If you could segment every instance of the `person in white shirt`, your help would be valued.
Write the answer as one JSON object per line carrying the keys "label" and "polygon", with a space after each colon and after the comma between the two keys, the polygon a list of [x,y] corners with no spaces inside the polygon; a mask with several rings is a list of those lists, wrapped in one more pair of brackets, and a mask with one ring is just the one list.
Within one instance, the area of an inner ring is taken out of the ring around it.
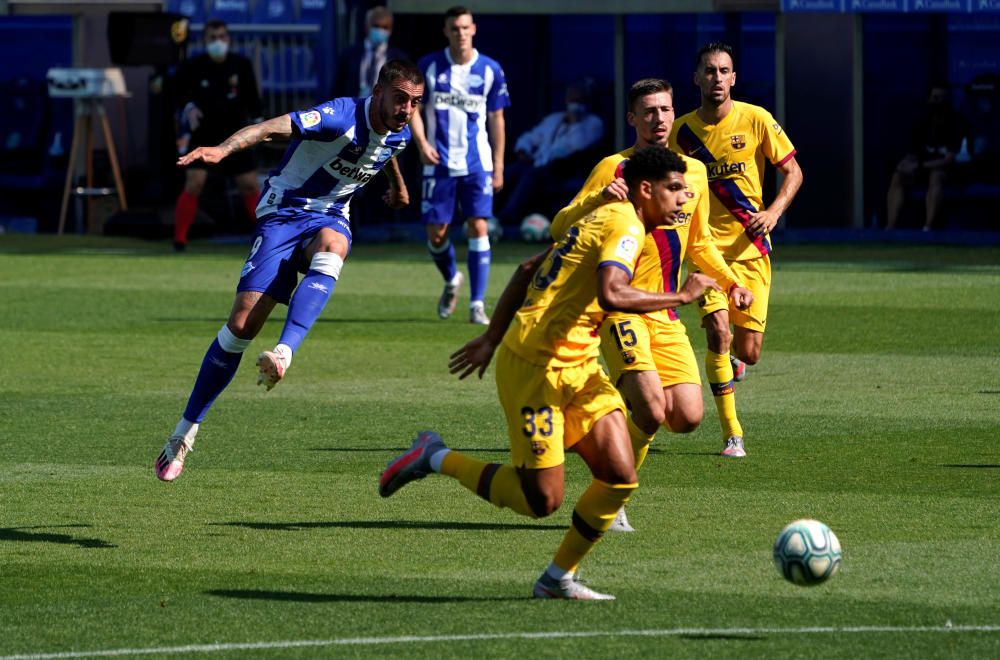
{"label": "person in white shirt", "polygon": [[520,136],[514,145],[518,160],[507,169],[507,181],[511,192],[498,216],[504,224],[515,223],[528,213],[549,211],[548,206],[539,199],[542,193],[552,188],[565,174],[567,159],[597,144],[604,135],[604,126],[601,118],[589,110],[587,103],[587,89],[583,83],[572,83],[566,90],[565,109],[548,115],[534,127]]}

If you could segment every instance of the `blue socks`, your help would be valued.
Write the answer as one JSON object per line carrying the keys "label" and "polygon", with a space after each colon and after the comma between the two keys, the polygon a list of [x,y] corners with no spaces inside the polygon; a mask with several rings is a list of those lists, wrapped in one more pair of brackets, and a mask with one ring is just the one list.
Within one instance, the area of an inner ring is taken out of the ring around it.
{"label": "blue socks", "polygon": [[249,345],[251,340],[243,340],[234,336],[224,325],[218,335],[207,350],[183,415],[185,419],[196,424],[201,422],[205,415],[216,399],[232,380],[239,366],[243,352]]}
{"label": "blue socks", "polygon": [[489,236],[469,238],[467,263],[470,277],[470,302],[483,301],[488,283],[491,259]]}
{"label": "blue socks", "polygon": [[457,270],[454,245],[451,243],[450,239],[446,239],[445,243],[437,249],[428,242],[428,250],[436,266],[443,277],[446,283],[450,283],[454,280]]}
{"label": "blue socks", "polygon": [[293,353],[295,352],[326,305],[333,291],[336,281],[332,276],[310,269],[297,287],[289,303],[286,321],[279,339],[279,344],[284,344],[290,347]]}

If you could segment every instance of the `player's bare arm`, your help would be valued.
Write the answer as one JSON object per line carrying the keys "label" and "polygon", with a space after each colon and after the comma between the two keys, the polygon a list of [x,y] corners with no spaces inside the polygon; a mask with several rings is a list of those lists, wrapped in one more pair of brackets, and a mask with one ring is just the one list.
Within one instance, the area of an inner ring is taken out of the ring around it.
{"label": "player's bare arm", "polygon": [[409,204],[409,197],[407,188],[398,163],[397,159],[394,155],[386,164],[382,171],[384,172],[388,180],[389,188],[383,196],[383,200],[390,208],[397,209],[403,208]]}
{"label": "player's bare arm", "polygon": [[505,121],[503,109],[487,113],[487,131],[492,149],[493,169],[493,185],[494,191],[500,191],[504,184],[504,163],[506,134],[505,133]]}
{"label": "player's bare arm", "polygon": [[628,274],[623,270],[615,266],[603,266],[598,273],[598,302],[605,311],[617,311],[633,313],[646,313],[690,303],[702,296],[707,289],[722,290],[714,279],[702,273],[692,273],[687,278],[679,291],[675,293],[655,293],[632,287]]}
{"label": "player's bare arm", "polygon": [[756,213],[750,214],[750,220],[747,226],[754,236],[760,236],[771,232],[792,202],[803,182],[803,174],[794,156],[777,168],[784,178],[780,189],[773,202],[766,208]]}
{"label": "player's bare arm", "polygon": [[410,122],[410,126],[411,132],[419,152],[422,163],[426,165],[436,165],[440,163],[440,156],[435,147],[429,143],[427,139],[422,116],[420,109],[412,115]]}
{"label": "player's bare arm", "polygon": [[515,271],[497,303],[486,331],[478,337],[470,341],[450,356],[449,369],[450,374],[458,374],[459,379],[464,379],[478,369],[478,377],[481,379],[492,357],[524,299],[529,285],[536,272],[549,253],[548,249],[521,263]]}
{"label": "player's bare arm", "polygon": [[689,260],[702,271],[715,278],[717,282],[729,285],[728,296],[735,307],[742,310],[749,308],[753,301],[753,293],[737,281],[735,275],[713,242],[709,241],[702,243],[695,243],[689,247]]}
{"label": "player's bare arm", "polygon": [[233,153],[247,149],[264,141],[270,141],[273,137],[288,138],[292,136],[292,124],[290,115],[285,114],[260,123],[247,126],[239,130],[219,145],[214,147],[200,147],[178,159],[177,164],[181,166],[187,165],[197,160],[212,164],[217,163]]}

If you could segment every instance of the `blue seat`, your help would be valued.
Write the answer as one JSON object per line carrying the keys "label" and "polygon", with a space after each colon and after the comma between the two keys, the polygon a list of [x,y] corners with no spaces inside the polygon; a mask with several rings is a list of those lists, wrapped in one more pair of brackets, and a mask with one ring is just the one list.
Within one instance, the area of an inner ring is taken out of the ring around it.
{"label": "blue seat", "polygon": [[205,4],[205,0],[168,0],[167,5],[167,11],[170,12],[188,16],[192,23],[203,23],[206,19]]}
{"label": "blue seat", "polygon": [[292,24],[296,22],[295,7],[292,0],[257,0],[253,13],[252,19],[254,23],[261,24]]}
{"label": "blue seat", "polygon": [[250,22],[252,14],[251,4],[250,0],[208,0],[207,13],[207,19],[218,19],[224,21],[228,24],[245,24]]}
{"label": "blue seat", "polygon": [[301,23],[314,24],[321,25],[323,22],[324,17],[328,10],[329,0],[301,0],[299,18]]}
{"label": "blue seat", "polygon": [[289,91],[312,91],[318,88],[318,81],[314,55],[311,47],[290,45],[280,48],[271,48],[263,50],[261,54],[261,85],[263,90],[272,92]]}

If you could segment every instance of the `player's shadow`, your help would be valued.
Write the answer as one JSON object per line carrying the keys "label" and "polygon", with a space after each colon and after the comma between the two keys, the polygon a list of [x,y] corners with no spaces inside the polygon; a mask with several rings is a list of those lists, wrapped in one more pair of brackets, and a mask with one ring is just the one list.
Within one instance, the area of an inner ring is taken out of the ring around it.
{"label": "player's shadow", "polygon": [[350,603],[446,603],[512,601],[525,600],[529,596],[433,596],[397,594],[369,595],[338,593],[295,592],[290,591],[216,589],[203,592],[209,595],[227,598],[315,603],[345,602]]}
{"label": "player's shadow", "polygon": [[966,469],[996,469],[1000,468],[1000,464],[941,464],[940,467]]}
{"label": "player's shadow", "polygon": [[69,524],[71,525],[37,526],[17,528],[0,528],[0,541],[57,543],[55,544],[76,545],[82,548],[114,548],[118,546],[101,539],[77,537],[69,534],[46,532],[25,531],[27,530],[65,528],[86,528],[91,526],[82,524]]}
{"label": "player's shadow", "polygon": [[566,530],[566,525],[534,523],[489,523],[397,520],[385,521],[319,521],[297,522],[266,522],[244,521],[218,522],[208,523],[213,526],[243,527],[249,529],[268,531],[304,531],[314,529],[334,529],[338,528],[355,529],[384,529],[395,530],[406,529],[464,531],[535,531]]}
{"label": "player's shadow", "polygon": [[[376,448],[368,447],[314,447],[308,448],[308,451],[326,452],[357,452],[380,453],[384,452],[401,453],[412,448],[408,446],[406,447],[380,447]],[[499,454],[508,455],[510,451],[509,447],[499,448],[461,448],[457,447],[453,448],[449,448],[463,453],[474,454]]]}
{"label": "player's shadow", "polygon": [[[389,316],[376,318],[318,318],[315,323],[352,324],[365,325],[376,324],[380,325],[393,324],[418,324],[440,326],[440,320],[435,317],[402,317]],[[158,317],[153,320],[160,323],[218,323],[219,317]],[[269,320],[275,323],[284,323],[285,317],[275,317]]]}
{"label": "player's shadow", "polygon": [[703,634],[693,633],[688,634],[678,635],[678,638],[682,639],[695,641],[704,640],[708,641],[719,640],[752,641],[763,641],[767,636],[742,633],[707,633]]}

